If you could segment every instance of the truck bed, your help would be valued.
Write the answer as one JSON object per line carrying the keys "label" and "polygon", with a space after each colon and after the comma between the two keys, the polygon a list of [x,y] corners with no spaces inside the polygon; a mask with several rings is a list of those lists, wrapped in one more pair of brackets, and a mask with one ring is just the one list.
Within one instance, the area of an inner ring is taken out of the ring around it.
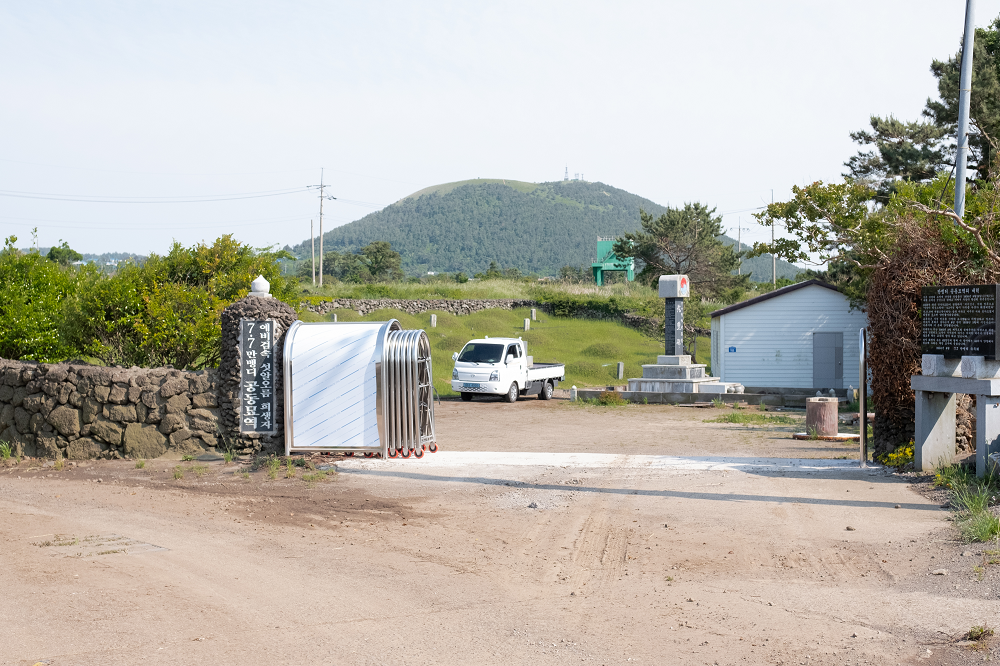
{"label": "truck bed", "polygon": [[531,363],[527,368],[527,373],[528,379],[532,381],[544,379],[552,379],[557,378],[562,379],[565,374],[565,368],[564,364],[556,363]]}

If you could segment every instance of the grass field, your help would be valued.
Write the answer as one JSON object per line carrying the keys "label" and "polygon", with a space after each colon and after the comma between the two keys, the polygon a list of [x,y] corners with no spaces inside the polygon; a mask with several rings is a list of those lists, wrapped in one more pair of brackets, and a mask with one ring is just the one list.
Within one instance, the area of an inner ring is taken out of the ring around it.
{"label": "grass field", "polygon": [[[425,329],[431,342],[434,380],[435,386],[441,395],[453,395],[450,385],[453,353],[460,350],[469,339],[485,337],[522,337],[528,344],[528,353],[537,362],[560,362],[566,364],[566,381],[561,388],[616,384],[615,378],[616,362],[625,362],[625,378],[641,377],[641,364],[655,363],[657,354],[662,354],[662,344],[634,330],[615,323],[549,316],[539,312],[539,321],[532,323],[530,332],[523,331],[523,320],[531,315],[529,309],[511,310],[486,310],[470,315],[458,316],[442,312],[428,312],[413,316],[397,310],[380,310],[363,317],[351,310],[334,311],[340,321],[384,321],[396,318],[404,329]],[[332,318],[303,311],[299,314],[303,321],[328,321]],[[430,328],[430,314],[437,314],[437,328]],[[707,338],[703,348],[708,349]],[[699,342],[699,354],[703,346]]]}
{"label": "grass field", "polygon": [[613,298],[636,298],[656,304],[657,312],[662,308],[662,301],[658,298],[656,290],[636,282],[612,284],[599,287],[593,283],[577,284],[564,284],[556,282],[539,282],[520,280],[493,279],[469,281],[465,283],[445,282],[368,284],[328,283],[321,288],[312,286],[308,280],[300,281],[301,293],[304,299],[330,300],[334,298],[341,298],[456,299],[537,299],[545,293],[557,293],[605,300]]}

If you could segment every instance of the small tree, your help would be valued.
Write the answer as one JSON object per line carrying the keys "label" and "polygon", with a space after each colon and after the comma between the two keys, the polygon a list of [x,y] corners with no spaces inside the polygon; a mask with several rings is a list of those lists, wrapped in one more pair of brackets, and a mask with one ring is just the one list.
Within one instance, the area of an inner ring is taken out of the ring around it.
{"label": "small tree", "polygon": [[68,266],[77,261],[82,260],[82,255],[69,247],[68,243],[60,239],[62,245],[51,247],[46,257],[51,261],[53,261],[62,266]]}
{"label": "small tree", "polygon": [[704,296],[716,296],[737,287],[745,290],[750,276],[736,274],[742,255],[731,246],[726,245],[718,238],[723,234],[721,217],[715,216],[715,210],[699,203],[689,204],[680,209],[670,208],[657,218],[640,209],[641,231],[628,233],[616,239],[613,250],[618,257],[633,257],[642,262],[643,267],[637,278],[643,282],[652,286],[663,274],[687,274],[694,288]]}

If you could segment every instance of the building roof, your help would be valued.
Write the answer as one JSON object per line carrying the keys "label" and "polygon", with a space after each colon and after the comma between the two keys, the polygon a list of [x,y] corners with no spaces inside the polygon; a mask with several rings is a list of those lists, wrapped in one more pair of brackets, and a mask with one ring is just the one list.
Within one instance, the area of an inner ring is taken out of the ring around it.
{"label": "building roof", "polygon": [[711,313],[711,317],[713,318],[765,301],[769,299],[778,297],[809,286],[817,286],[840,292],[835,286],[818,279],[813,279],[774,290],[762,295],[724,308]]}

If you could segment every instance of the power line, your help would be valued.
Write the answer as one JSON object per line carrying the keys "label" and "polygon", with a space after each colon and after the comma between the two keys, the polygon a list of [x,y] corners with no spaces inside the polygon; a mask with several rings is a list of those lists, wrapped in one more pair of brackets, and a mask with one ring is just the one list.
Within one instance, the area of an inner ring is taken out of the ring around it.
{"label": "power line", "polygon": [[189,197],[153,197],[149,198],[127,197],[113,197],[97,198],[86,195],[69,195],[8,191],[0,190],[0,196],[16,198],[72,202],[126,204],[161,204],[213,202],[273,197],[302,192],[302,188],[227,195],[208,195]]}

